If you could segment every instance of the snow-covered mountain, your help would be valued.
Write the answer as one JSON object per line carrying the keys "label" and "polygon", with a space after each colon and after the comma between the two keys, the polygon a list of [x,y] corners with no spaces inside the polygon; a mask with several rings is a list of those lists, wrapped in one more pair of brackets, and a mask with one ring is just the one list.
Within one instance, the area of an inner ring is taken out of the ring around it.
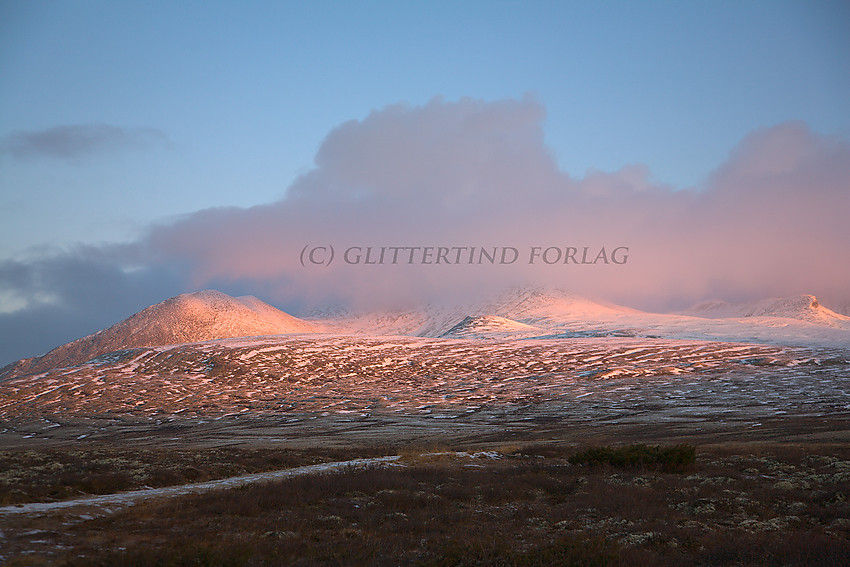
{"label": "snow-covered mountain", "polygon": [[330,333],[381,335],[406,335],[426,337],[499,338],[607,337],[612,336],[733,341],[793,345],[850,346],[850,319],[819,304],[814,296],[808,295],[786,298],[776,298],[742,304],[732,304],[716,301],[702,303],[687,311],[674,314],[650,313],[583,297],[561,290],[534,288],[518,288],[497,297],[465,305],[430,305],[414,310],[356,315],[340,314],[315,321],[316,325]]}
{"label": "snow-covered mountain", "polygon": [[469,425],[512,422],[517,431],[527,431],[532,419],[552,420],[567,416],[579,423],[633,421],[709,424],[734,419],[736,425],[794,415],[838,417],[847,406],[850,371],[850,325],[809,296],[742,306],[704,305],[692,315],[646,313],[553,290],[521,289],[475,303],[355,316],[335,310],[312,322],[297,319],[252,297],[235,298],[213,291],[182,295],[150,307],[105,330],[64,345],[39,358],[24,360],[0,370],[0,420],[7,424],[28,419],[39,427],[20,439],[64,435],[67,440],[87,437],[75,423],[66,428],[57,418],[97,418],[97,436],[106,422],[126,427],[125,419],[199,424],[226,418],[267,420],[279,433],[282,422],[311,431],[313,419],[328,417],[337,426],[364,419],[355,429],[386,426],[399,418],[450,420],[471,436]]}
{"label": "snow-covered mountain", "polygon": [[312,321],[328,332],[405,335],[428,337],[438,337],[457,331],[455,327],[469,318],[475,321],[465,326],[464,336],[470,336],[470,327],[481,330],[487,327],[487,334],[500,325],[502,334],[508,330],[504,321],[496,323],[500,319],[513,321],[512,329],[518,333],[527,334],[536,328],[538,334],[545,334],[569,324],[615,319],[624,315],[641,313],[633,309],[579,296],[563,290],[538,288],[516,288],[497,296],[469,304],[431,304],[420,308],[403,311],[357,314],[338,314]]}
{"label": "snow-covered mountain", "polygon": [[315,326],[275,308],[252,296],[247,296],[235,298],[215,290],[207,290],[193,293],[182,294],[151,306],[108,328],[56,348],[44,355],[14,363],[15,373],[39,371],[45,369],[79,364],[99,355],[122,349],[198,342],[226,338],[316,332]]}
{"label": "snow-covered mountain", "polygon": [[713,319],[722,318],[775,317],[793,319],[840,328],[850,328],[850,317],[835,312],[821,305],[814,295],[801,295],[785,298],[772,298],[740,303],[730,303],[720,300],[713,300],[700,303],[681,313],[682,314]]}
{"label": "snow-covered mountain", "polygon": [[537,288],[518,288],[506,293],[489,303],[484,305],[483,309],[491,314],[526,323],[547,326],[575,321],[584,321],[640,313],[636,310],[594,299],[583,297],[564,290]]}
{"label": "snow-covered mountain", "polygon": [[206,291],[178,296],[152,306],[111,327],[57,348],[43,356],[20,361],[0,370],[0,377],[17,376],[83,363],[102,354],[124,349],[199,342],[220,339],[300,333],[321,333],[333,335],[364,335],[379,339],[394,336],[455,339],[496,339],[500,340],[621,337],[755,343],[780,345],[850,347],[850,317],[838,314],[820,305],[815,297],[810,295],[737,304],[714,301],[704,303],[679,314],[649,313],[586,298],[561,290],[522,288],[471,304],[430,305],[405,311],[353,314],[336,310],[310,320],[298,319],[252,297],[233,298],[217,291]]}
{"label": "snow-covered mountain", "polygon": [[542,329],[503,317],[488,315],[490,316],[468,316],[440,336],[444,337],[463,338],[502,338],[510,337],[514,338],[538,336],[544,333]]}

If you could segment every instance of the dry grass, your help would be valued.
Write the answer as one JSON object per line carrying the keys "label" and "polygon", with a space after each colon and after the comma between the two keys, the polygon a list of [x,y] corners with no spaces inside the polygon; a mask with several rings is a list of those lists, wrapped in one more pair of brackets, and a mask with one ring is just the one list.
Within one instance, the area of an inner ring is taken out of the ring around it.
{"label": "dry grass", "polygon": [[249,449],[233,447],[202,449],[136,449],[112,446],[101,446],[96,448],[29,450],[0,450],[0,505],[64,500],[91,494],[107,494],[146,487],[159,487],[211,480],[246,474],[359,457],[385,454],[394,449],[386,447],[343,449],[318,449],[307,451],[292,449]]}
{"label": "dry grass", "polygon": [[[113,515],[59,526],[60,518],[31,520],[18,527],[17,537],[1,526],[18,552],[9,557],[9,565],[324,565],[408,565],[461,566],[484,565],[671,565],[843,565],[850,556],[850,447],[715,447],[698,449],[695,461],[672,473],[667,458],[621,462],[617,454],[660,455],[673,448],[637,446],[584,450],[551,446],[516,447],[499,458],[458,456],[445,451],[404,467],[357,469],[139,505]],[[570,464],[598,454],[616,455],[602,464]],[[41,548],[31,543],[33,539],[50,543]],[[684,447],[668,454],[689,454]]]}

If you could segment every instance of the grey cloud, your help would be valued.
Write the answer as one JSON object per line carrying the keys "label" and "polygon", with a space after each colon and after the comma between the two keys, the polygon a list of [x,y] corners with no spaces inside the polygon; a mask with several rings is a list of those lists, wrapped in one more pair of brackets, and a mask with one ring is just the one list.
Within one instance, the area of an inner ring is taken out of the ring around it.
{"label": "grey cloud", "polygon": [[109,326],[149,305],[181,292],[186,285],[179,268],[164,262],[128,270],[126,260],[133,257],[121,248],[101,248],[81,247],[74,250],[51,254],[37,259],[26,261],[7,260],[0,262],[0,292],[9,293],[30,301],[21,309],[0,314],[0,366],[24,357],[39,355],[61,344]]}
{"label": "grey cloud", "polygon": [[0,141],[0,151],[19,159],[40,158],[62,159],[69,160],[101,154],[134,150],[141,150],[168,146],[168,137],[162,131],[151,128],[133,128],[104,124],[78,124],[76,125],[61,125],[42,130],[11,132]]}

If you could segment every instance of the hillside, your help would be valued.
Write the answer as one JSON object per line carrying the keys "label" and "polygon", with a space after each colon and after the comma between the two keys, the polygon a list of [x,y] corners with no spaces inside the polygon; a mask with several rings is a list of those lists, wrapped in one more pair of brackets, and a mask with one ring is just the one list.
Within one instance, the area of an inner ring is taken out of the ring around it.
{"label": "hillside", "polygon": [[463,338],[498,338],[517,337],[521,335],[536,336],[543,334],[541,329],[502,317],[496,316],[468,316],[444,333],[442,337]]}
{"label": "hillside", "polygon": [[551,330],[576,323],[606,321],[641,312],[628,308],[591,300],[562,290],[534,288],[517,288],[494,297],[470,304],[432,304],[406,311],[356,314],[334,314],[316,320],[316,324],[329,332],[386,335],[409,335],[425,337],[438,337],[459,332],[464,328],[462,336],[470,336],[468,326],[473,325],[479,329],[487,328],[487,333],[494,332],[527,334],[546,334]]}
{"label": "hillside", "polygon": [[108,328],[58,347],[42,356],[23,360],[4,368],[2,374],[20,374],[38,372],[52,368],[64,367],[82,363],[99,355],[121,349],[188,343],[227,338],[315,332],[315,326],[277,309],[252,296],[234,298],[213,289],[192,293],[182,294],[151,306]]}
{"label": "hillside", "polygon": [[792,319],[839,328],[850,329],[850,317],[835,312],[821,305],[814,295],[801,295],[784,298],[772,298],[740,303],[730,303],[720,300],[707,301],[698,304],[682,313],[686,315],[707,318],[731,318],[774,317]]}

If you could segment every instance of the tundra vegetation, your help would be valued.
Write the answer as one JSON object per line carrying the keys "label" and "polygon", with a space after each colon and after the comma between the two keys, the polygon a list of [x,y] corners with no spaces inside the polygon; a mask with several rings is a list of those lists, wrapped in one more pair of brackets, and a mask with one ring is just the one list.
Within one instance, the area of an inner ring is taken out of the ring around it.
{"label": "tundra vegetation", "polygon": [[[524,565],[638,566],[649,565],[842,565],[850,555],[850,447],[844,444],[636,445],[575,446],[543,442],[523,445],[412,447],[356,447],[328,450],[253,449],[235,448],[136,451],[106,446],[86,450],[10,451],[2,452],[2,493],[5,503],[47,500],[149,485],[164,485],[295,465],[392,453],[403,455],[396,465],[348,469],[196,495],[152,500],[108,513],[66,511],[37,515],[0,515],[6,565],[175,565],[417,565],[421,566]],[[45,481],[47,468],[55,469],[51,484]]]}

